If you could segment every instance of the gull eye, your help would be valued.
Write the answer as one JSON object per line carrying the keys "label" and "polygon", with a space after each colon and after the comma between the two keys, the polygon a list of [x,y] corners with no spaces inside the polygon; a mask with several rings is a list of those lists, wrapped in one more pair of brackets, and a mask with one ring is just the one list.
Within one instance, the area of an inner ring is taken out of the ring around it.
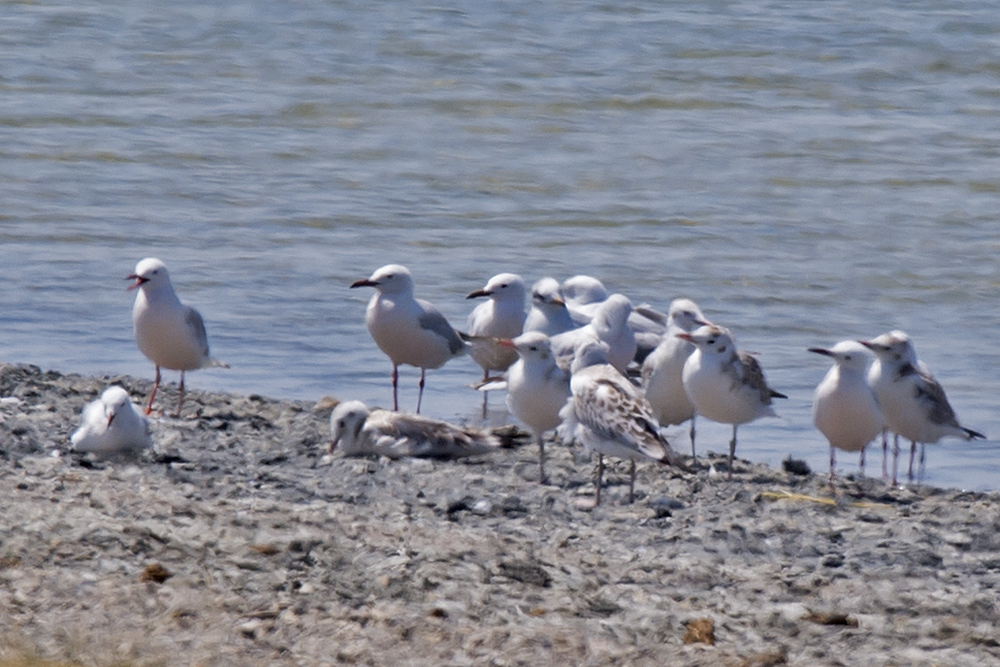
{"label": "gull eye", "polygon": [[341,428],[346,428],[346,422],[344,419],[340,419],[338,422],[338,426]]}

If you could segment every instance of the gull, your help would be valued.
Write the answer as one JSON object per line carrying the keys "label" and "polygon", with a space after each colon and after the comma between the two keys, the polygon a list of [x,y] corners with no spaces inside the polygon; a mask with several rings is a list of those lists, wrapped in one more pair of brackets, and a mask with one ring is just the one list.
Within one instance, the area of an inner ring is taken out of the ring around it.
{"label": "gull", "polygon": [[515,350],[520,358],[508,369],[507,394],[507,405],[512,414],[532,430],[539,449],[539,479],[542,484],[546,482],[544,463],[545,458],[543,434],[559,425],[561,419],[559,414],[570,395],[570,380],[568,370],[559,367],[552,352],[549,337],[539,332],[527,332],[511,340],[502,342]]}
{"label": "gull", "polygon": [[[986,438],[983,434],[960,425],[942,387],[918,358],[911,340],[905,332],[895,330],[868,341],[859,341],[863,345],[873,351],[876,359],[869,371],[868,380],[878,399],[888,430],[911,441],[909,479],[913,480],[913,464],[917,444],[937,443],[941,438],[951,436],[965,439]],[[897,484],[895,459],[892,484]],[[921,447],[921,467],[926,457]]]}
{"label": "gull", "polygon": [[152,446],[148,421],[139,411],[139,407],[133,404],[128,393],[120,386],[114,385],[107,388],[98,399],[89,403],[84,407],[80,424],[71,437],[72,448],[76,451],[93,453],[103,456],[127,453],[135,453]]}
{"label": "gull", "polygon": [[127,290],[138,289],[132,312],[134,335],[139,350],[154,363],[156,371],[154,385],[144,413],[151,414],[153,402],[161,381],[161,368],[180,371],[179,398],[175,418],[180,416],[185,394],[185,371],[209,367],[228,367],[228,365],[211,357],[204,322],[198,311],[181,302],[174,291],[166,266],[160,259],[146,258],[136,264],[135,271],[125,279],[136,281]]}
{"label": "gull", "polygon": [[331,453],[339,446],[345,456],[379,455],[394,459],[406,457],[443,458],[457,458],[473,456],[496,450],[501,446],[498,439],[487,431],[456,426],[446,422],[417,415],[379,409],[369,409],[362,401],[347,401],[337,405],[331,414],[330,423],[332,438],[329,448]]}
{"label": "gull", "polygon": [[565,280],[560,288],[566,305],[573,319],[580,325],[584,325],[590,322],[598,306],[609,297],[609,292],[600,280],[591,276],[583,275],[577,275]]}
{"label": "gull", "polygon": [[636,349],[635,335],[627,324],[629,315],[632,311],[632,305],[628,298],[620,294],[613,294],[600,304],[588,325],[551,337],[552,348],[560,365],[566,368],[570,365],[574,355],[584,342],[598,340],[608,344],[608,359],[612,366],[624,374],[629,362],[634,358]]}
{"label": "gull", "polygon": [[571,397],[559,413],[564,423],[559,427],[562,440],[579,440],[588,451],[598,453],[598,466],[595,505],[600,503],[605,454],[630,460],[630,479],[629,502],[634,502],[635,460],[651,459],[673,465],[681,465],[667,442],[659,433],[659,426],[648,403],[640,390],[627,378],[607,361],[607,345],[598,341],[589,341],[582,344],[573,360],[570,379]]}
{"label": "gull", "polygon": [[812,409],[813,422],[828,440],[830,447],[830,467],[829,480],[832,487],[836,462],[836,449],[851,452],[860,452],[859,467],[863,476],[866,446],[883,430],[885,422],[874,391],[868,383],[867,376],[868,365],[871,355],[865,347],[854,341],[841,341],[831,348],[807,348],[811,352],[832,358],[833,365],[816,388]]}
{"label": "gull", "polygon": [[571,330],[578,326],[571,316],[562,297],[558,281],[550,277],[546,277],[539,280],[533,285],[531,290],[532,306],[526,317],[523,329],[525,333],[534,331],[551,336]]}
{"label": "gull", "polygon": [[737,349],[731,333],[724,327],[708,323],[689,333],[682,332],[675,335],[696,345],[696,349],[685,362],[682,376],[684,388],[697,413],[713,421],[734,425],[728,456],[728,478],[732,478],[733,459],[736,447],[738,426],[764,416],[777,416],[771,405],[773,398],[788,398],[767,386],[761,367],[755,358],[747,352]]}
{"label": "gull", "polygon": [[393,409],[398,411],[398,367],[403,364],[421,368],[416,413],[419,414],[427,369],[437,369],[450,359],[465,353],[465,345],[457,333],[434,305],[424,300],[414,298],[414,283],[409,270],[401,265],[391,264],[379,268],[368,278],[351,283],[350,288],[366,286],[376,288],[376,293],[370,300],[366,310],[366,325],[377,346],[388,356],[392,364]]}
{"label": "gull", "polygon": [[695,349],[695,344],[677,337],[678,333],[690,332],[699,326],[708,324],[697,304],[688,299],[678,298],[671,302],[668,315],[666,332],[661,341],[643,362],[641,377],[645,394],[659,423],[663,426],[679,424],[691,420],[690,437],[693,457],[695,455],[695,409],[684,388],[682,376],[685,362]]}
{"label": "gull", "polygon": [[[518,359],[516,351],[499,344],[500,339],[508,340],[521,334],[526,314],[524,308],[526,289],[523,279],[518,275],[511,273],[501,273],[491,278],[484,287],[467,295],[467,299],[488,297],[487,301],[478,305],[469,315],[466,327],[468,335],[462,337],[469,343],[468,350],[471,357],[483,370],[483,383],[490,381],[490,371],[501,372],[505,371]],[[487,415],[487,393],[483,392],[483,417]]]}

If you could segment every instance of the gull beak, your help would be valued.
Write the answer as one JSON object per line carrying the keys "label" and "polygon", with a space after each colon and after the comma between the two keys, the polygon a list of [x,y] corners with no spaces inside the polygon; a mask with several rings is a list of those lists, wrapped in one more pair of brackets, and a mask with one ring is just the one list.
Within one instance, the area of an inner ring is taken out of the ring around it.
{"label": "gull beak", "polygon": [[876,350],[876,346],[869,342],[868,341],[858,340],[857,342],[864,346],[870,350],[874,351]]}
{"label": "gull beak", "polygon": [[676,334],[676,337],[680,338],[689,342],[695,342],[694,337],[690,333],[683,332]]}
{"label": "gull beak", "polygon": [[555,306],[560,307],[565,306],[565,304],[564,300],[558,297],[555,297],[549,301],[549,303]]}
{"label": "gull beak", "polygon": [[826,356],[834,356],[832,352],[829,350],[821,348],[808,348],[808,351]]}
{"label": "gull beak", "polygon": [[465,298],[470,299],[475,298],[486,297],[491,295],[491,293],[483,289],[482,289],[471,292]]}
{"label": "gull beak", "polygon": [[110,428],[111,424],[114,419],[116,415],[116,413],[115,412],[111,412],[108,417],[106,428]]}
{"label": "gull beak", "polygon": [[333,453],[338,443],[340,438],[339,437],[335,439],[330,441],[328,448],[328,453],[331,454]]}
{"label": "gull beak", "polygon": [[700,326],[708,326],[713,324],[711,322],[706,320],[697,319],[693,321],[695,322],[694,323]]}
{"label": "gull beak", "polygon": [[367,279],[361,279],[363,280],[358,280],[351,284],[349,288],[368,287],[378,287],[378,282]]}
{"label": "gull beak", "polygon": [[134,280],[135,282],[131,285],[127,287],[126,291],[131,291],[140,287],[150,279],[137,275],[139,274],[131,274],[124,279],[127,280]]}
{"label": "gull beak", "polygon": [[497,339],[496,344],[499,346],[507,348],[516,350],[517,349],[514,343],[509,339]]}

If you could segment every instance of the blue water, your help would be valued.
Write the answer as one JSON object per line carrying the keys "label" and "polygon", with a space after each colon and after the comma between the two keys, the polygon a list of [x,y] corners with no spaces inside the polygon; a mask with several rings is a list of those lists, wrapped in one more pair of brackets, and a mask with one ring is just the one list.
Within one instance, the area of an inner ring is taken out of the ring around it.
{"label": "blue water", "polygon": [[[460,326],[474,304],[463,297],[499,271],[519,271],[527,280],[589,272],[634,299],[664,308],[675,295],[693,297],[712,320],[730,326],[742,347],[758,352],[770,384],[789,395],[775,418],[740,428],[740,455],[775,464],[790,453],[825,471],[828,450],[809,418],[812,390],[826,371],[826,362],[804,349],[903,328],[945,388],[963,423],[1000,439],[997,293],[1000,282],[1000,12],[989,2],[906,2],[506,3],[502,5],[332,2],[0,2],[0,358],[69,372],[153,374],[132,340],[126,277],[145,255],[166,260],[182,298],[201,309],[215,355],[233,366],[191,374],[190,387],[313,399],[325,395],[388,403],[390,366],[363,328],[366,291],[346,287],[386,262],[409,265],[422,295]],[[1000,444],[992,439],[977,443],[946,441],[930,449],[926,481],[955,488],[1000,489]],[[467,357],[429,374],[424,412],[448,419],[475,420],[481,398],[466,387],[481,374]],[[704,422],[699,449],[725,450],[730,429]],[[403,377],[402,405],[415,405],[417,372],[409,368]],[[840,469],[854,471],[854,456],[840,455]],[[497,395],[491,420],[505,418]],[[879,473],[874,451],[867,470]]]}

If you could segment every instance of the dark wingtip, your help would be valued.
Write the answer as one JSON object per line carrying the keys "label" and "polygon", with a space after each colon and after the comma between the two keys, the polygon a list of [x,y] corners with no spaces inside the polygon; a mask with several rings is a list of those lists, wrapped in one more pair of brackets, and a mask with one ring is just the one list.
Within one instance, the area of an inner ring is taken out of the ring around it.
{"label": "dark wingtip", "polygon": [[988,439],[984,434],[969,428],[961,427],[964,432],[968,435],[970,439]]}
{"label": "dark wingtip", "polygon": [[772,389],[771,391],[770,389],[770,396],[773,398],[779,398],[786,399],[789,397],[788,396],[782,393],[776,391]]}

